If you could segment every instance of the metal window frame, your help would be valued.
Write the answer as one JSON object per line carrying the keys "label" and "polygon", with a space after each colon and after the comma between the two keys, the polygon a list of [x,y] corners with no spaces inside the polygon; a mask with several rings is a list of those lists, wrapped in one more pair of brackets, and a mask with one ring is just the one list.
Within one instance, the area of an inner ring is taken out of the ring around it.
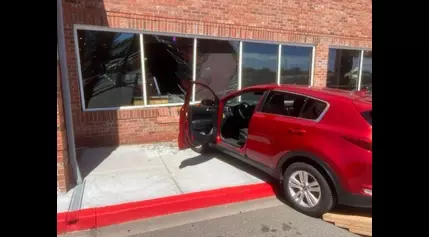
{"label": "metal window frame", "polygon": [[278,59],[277,59],[278,61],[277,68],[278,66],[277,71],[277,84],[280,85],[281,83],[281,67],[282,51],[282,44],[279,44],[278,47]]}
{"label": "metal window frame", "polygon": [[[372,53],[372,49],[370,48],[358,47],[340,46],[332,45],[334,46],[329,46],[328,51],[329,49],[333,49],[338,50],[336,49],[343,50],[350,50],[359,51],[359,65],[358,78],[356,87],[359,92],[361,89],[362,77],[363,63],[364,55],[364,51],[371,51]],[[329,62],[329,59],[328,60]]]}
{"label": "metal window frame", "polygon": [[362,75],[363,59],[363,50],[360,51],[359,64],[358,78],[357,83],[357,90],[360,91],[361,87],[361,79]]}
{"label": "metal window frame", "polygon": [[348,46],[334,45],[329,45],[329,49],[336,49],[353,50],[361,51],[363,50],[368,51],[372,51],[372,49],[371,48],[361,47]]}
{"label": "metal window frame", "polygon": [[316,51],[315,53],[316,48],[317,47],[313,46],[312,51],[312,63],[311,67],[310,80],[310,86],[314,86],[314,81],[315,69],[314,71],[315,65],[315,55]]}
{"label": "metal window frame", "polygon": [[124,28],[113,28],[102,26],[98,26],[79,24],[74,24],[73,26],[74,30],[88,30],[95,31],[112,32],[123,33],[144,34],[162,36],[171,36],[187,38],[208,39],[215,40],[238,41],[258,43],[275,44],[275,45],[279,44],[295,46],[301,46],[306,47],[313,46],[316,44],[308,43],[293,43],[284,41],[262,40],[258,40],[242,38],[237,37],[237,38],[230,37],[216,36],[210,36],[198,34],[190,34],[170,32],[159,31],[145,30],[132,29]]}
{"label": "metal window frame", "polygon": [[[193,50],[192,73],[192,81],[195,82],[196,80],[196,75],[197,57],[197,38],[194,38],[193,41]],[[197,85],[193,84],[192,93],[192,98],[191,102],[195,102],[195,90],[196,86]]]}
{"label": "metal window frame", "polygon": [[[242,86],[242,63],[243,57],[242,59],[243,51],[243,41],[240,41],[239,44],[239,54],[238,71],[238,86],[237,90],[241,90]],[[238,101],[241,102],[241,94],[238,98]]]}
{"label": "metal window frame", "polygon": [[145,60],[144,41],[143,33],[139,35],[140,41],[140,55],[141,59],[140,60],[141,64],[142,78],[142,86],[143,92],[144,106],[146,106],[148,105],[147,100],[146,81],[146,75]]}
{"label": "metal window frame", "polygon": [[242,59],[243,52],[242,54],[243,50],[243,41],[240,41],[239,44],[239,54],[238,71],[238,86],[237,90],[241,90],[242,86],[242,63],[243,57]]}
{"label": "metal window frame", "polygon": [[[258,43],[278,45],[279,49],[278,68],[277,82],[280,83],[281,49],[281,45],[304,47],[313,47],[311,72],[310,77],[310,86],[313,82],[315,55],[314,56],[315,44],[305,44],[265,40],[256,40],[239,38],[212,36],[193,34],[188,34],[169,32],[117,28],[111,28],[103,26],[94,26],[90,25],[74,24],[73,29],[75,48],[76,62],[81,100],[81,108],[83,112],[98,111],[121,110],[140,109],[156,107],[180,106],[184,103],[175,103],[150,105],[147,100],[146,81],[145,55],[144,48],[144,35],[151,35],[177,37],[188,38],[193,39],[193,76],[192,80],[196,81],[196,69],[197,43],[198,39],[222,40],[229,41],[239,41],[239,47],[238,78],[238,90],[242,89],[242,81],[243,43]],[[135,105],[114,107],[92,108],[86,108],[85,102],[81,64],[78,41],[77,30],[85,30],[109,32],[126,33],[136,34],[139,35],[140,43],[141,68],[142,76],[144,105]],[[193,91],[191,104],[197,103],[195,100],[195,87]]]}

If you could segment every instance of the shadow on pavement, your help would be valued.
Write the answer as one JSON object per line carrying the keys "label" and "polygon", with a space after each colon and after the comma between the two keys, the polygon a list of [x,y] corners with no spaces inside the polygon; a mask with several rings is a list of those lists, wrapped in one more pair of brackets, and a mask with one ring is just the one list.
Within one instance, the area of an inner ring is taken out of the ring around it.
{"label": "shadow on pavement", "polygon": [[113,151],[117,149],[117,146],[111,146],[113,147],[108,147],[88,148],[90,149],[86,148],[77,149],[76,153],[78,162],[80,169],[81,174],[83,179],[86,177],[107,158],[110,156]]}
{"label": "shadow on pavement", "polygon": [[287,204],[284,198],[280,182],[264,172],[241,161],[233,157],[223,153],[217,150],[212,149],[207,153],[203,155],[199,155],[182,161],[179,167],[181,169],[190,166],[195,166],[206,162],[210,160],[215,158],[236,168],[263,181],[271,186],[277,198],[284,203]]}
{"label": "shadow on pavement", "polygon": [[352,215],[366,217],[372,218],[372,209],[370,208],[362,208],[352,207],[348,206],[338,205],[330,212],[332,213],[339,214]]}

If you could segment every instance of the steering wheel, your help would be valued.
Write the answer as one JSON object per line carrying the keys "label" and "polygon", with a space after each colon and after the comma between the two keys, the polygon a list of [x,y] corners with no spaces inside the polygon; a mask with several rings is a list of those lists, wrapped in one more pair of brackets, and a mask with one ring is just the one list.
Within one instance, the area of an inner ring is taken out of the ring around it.
{"label": "steering wheel", "polygon": [[240,116],[244,119],[249,119],[247,118],[251,115],[249,115],[245,112],[247,112],[246,110],[251,106],[246,102],[242,102],[238,105],[237,110]]}

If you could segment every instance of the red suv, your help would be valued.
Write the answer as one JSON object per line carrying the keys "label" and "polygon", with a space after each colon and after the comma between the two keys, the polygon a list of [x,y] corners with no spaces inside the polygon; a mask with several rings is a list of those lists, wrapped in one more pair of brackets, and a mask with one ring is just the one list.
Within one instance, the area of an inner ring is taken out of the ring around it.
{"label": "red suv", "polygon": [[[215,94],[206,84],[193,82],[195,90],[194,95],[190,85],[180,115],[180,130],[178,142],[179,149],[191,148],[203,154],[209,147],[213,147],[261,170],[281,181],[285,196],[294,208],[310,216],[320,216],[332,209],[337,204],[372,208],[372,97],[362,92],[353,92],[334,89],[309,87],[290,85],[264,85],[249,87],[221,97]],[[190,105],[190,98],[196,96],[203,100],[198,104]],[[202,87],[207,93],[201,93]]]}

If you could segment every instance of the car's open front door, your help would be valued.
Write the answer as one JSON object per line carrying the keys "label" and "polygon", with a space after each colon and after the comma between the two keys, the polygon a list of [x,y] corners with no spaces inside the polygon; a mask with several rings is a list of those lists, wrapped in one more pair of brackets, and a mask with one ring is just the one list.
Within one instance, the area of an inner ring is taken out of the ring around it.
{"label": "car's open front door", "polygon": [[[218,121],[218,116],[219,100],[210,87],[203,83],[197,82],[190,82],[194,86],[189,86],[186,93],[184,105],[182,107],[180,113],[180,127],[178,141],[178,146],[180,150],[193,147],[207,143],[214,142],[216,138]],[[195,101],[202,100],[197,104],[191,104],[192,91],[194,88],[196,92]]]}

